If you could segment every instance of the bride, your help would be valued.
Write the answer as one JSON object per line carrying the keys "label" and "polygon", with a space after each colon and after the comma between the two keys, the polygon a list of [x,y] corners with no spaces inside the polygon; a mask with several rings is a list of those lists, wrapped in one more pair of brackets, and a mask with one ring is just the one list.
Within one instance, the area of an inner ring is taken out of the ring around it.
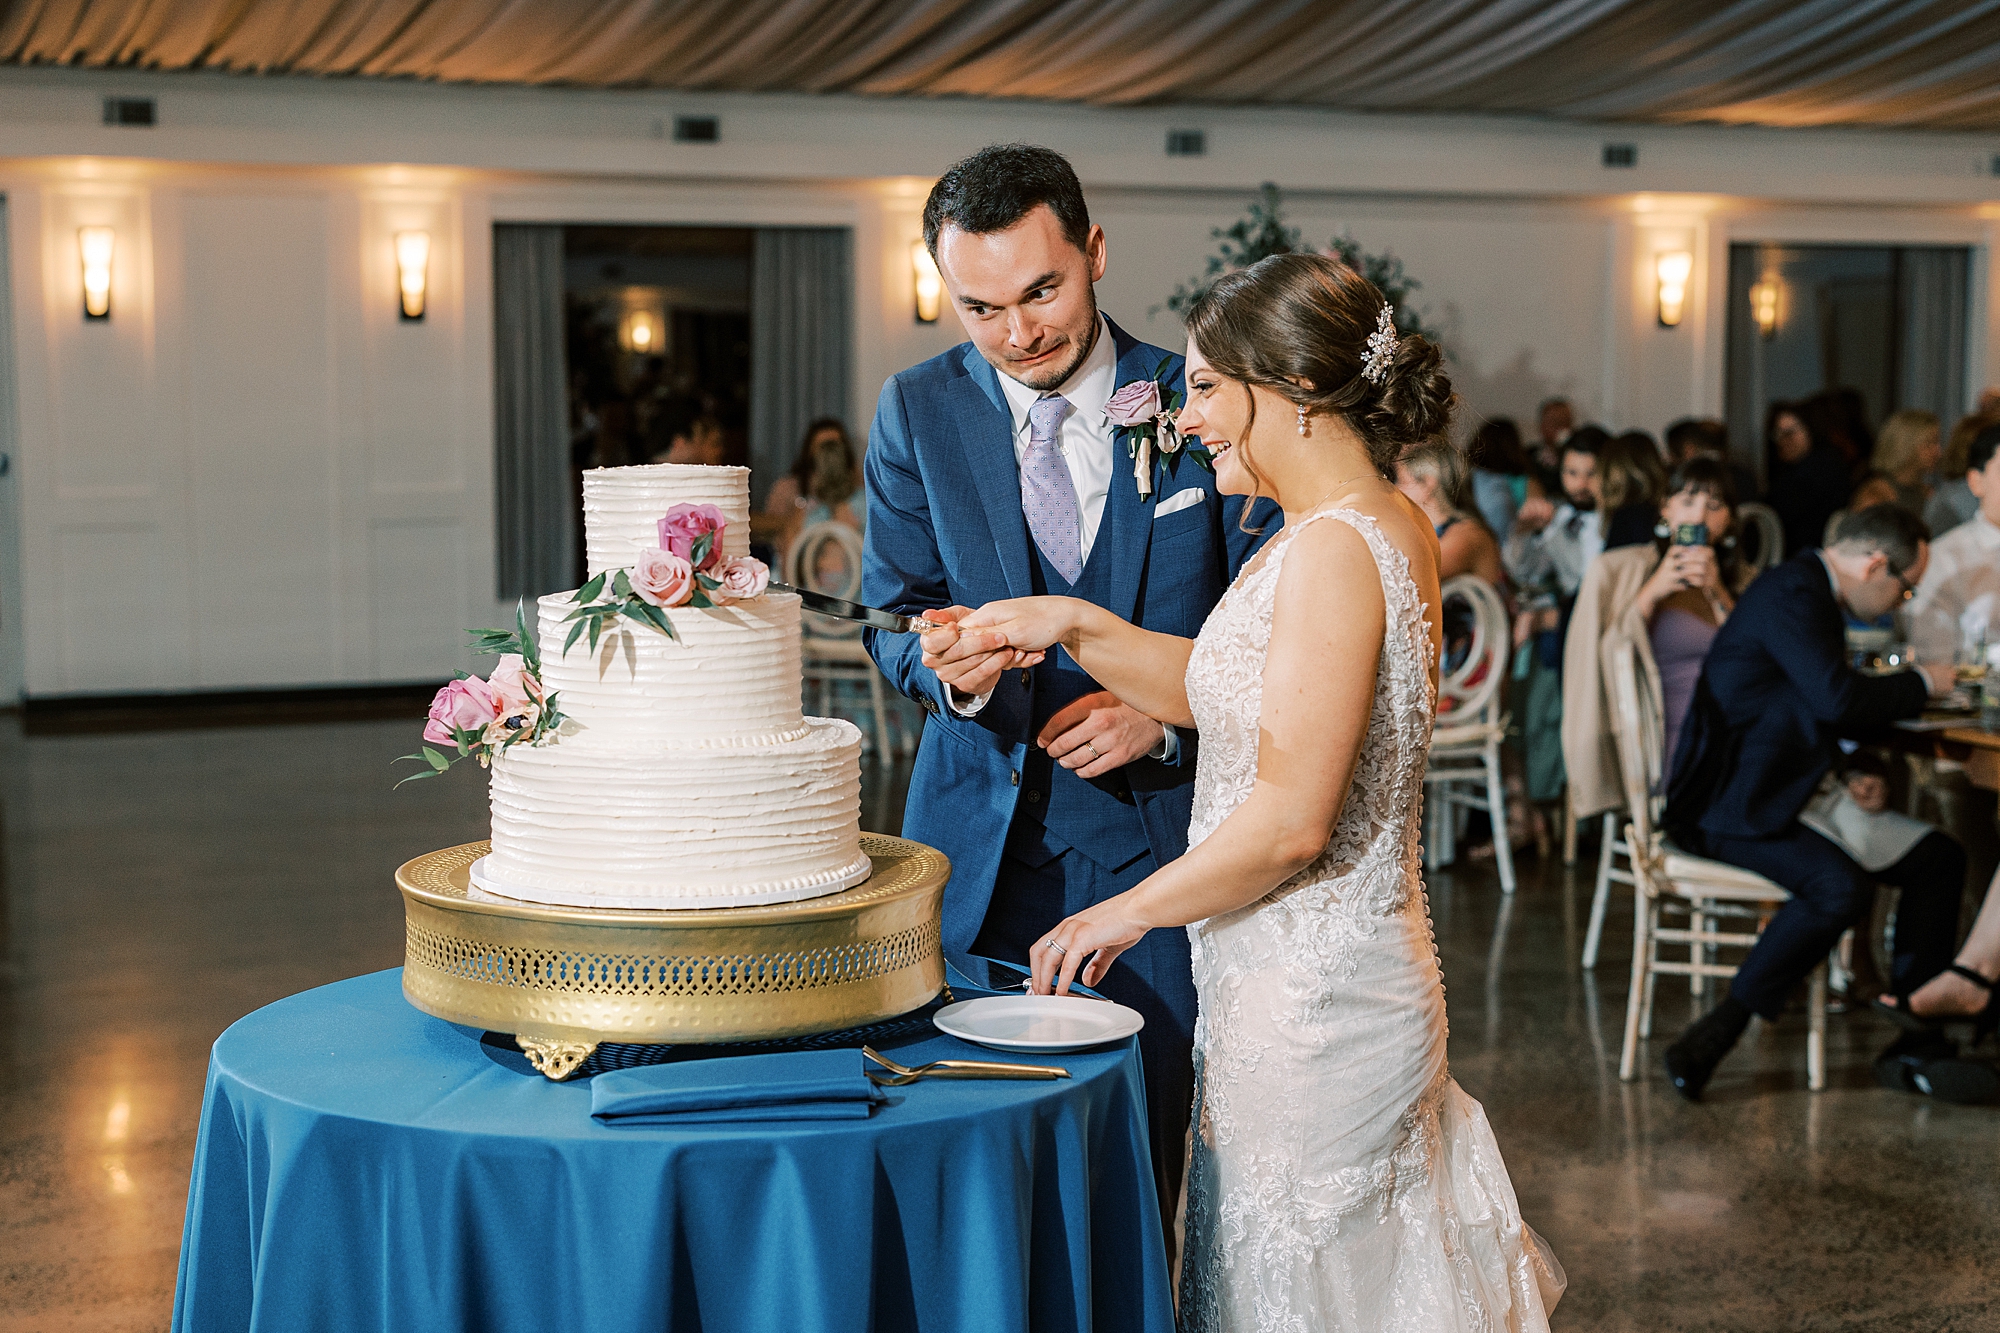
{"label": "bride", "polygon": [[[1131,890],[1059,922],[1030,953],[1038,994],[1093,982],[1149,929],[1187,928],[1199,1001],[1195,1127],[1189,1177],[1180,1320],[1187,1330],[1542,1330],[1565,1281],[1546,1245],[1525,1224],[1484,1111],[1447,1074],[1444,991],[1418,864],[1422,780],[1431,733],[1440,641],[1438,547],[1430,524],[1391,484],[1399,454],[1448,427],[1452,393],[1437,349],[1417,336],[1397,338],[1381,293],[1351,269],[1327,257],[1285,254],[1221,279],[1188,315],[1187,401],[1178,425],[1211,449],[1221,491],[1276,497],[1285,524],[1230,588],[1194,641],[1142,630],[1080,599],[1034,598],[992,603],[960,621],[993,648],[1062,649],[1130,706],[1201,735],[1189,851]],[[1173,578],[1171,547],[1154,546],[1148,578]]]}

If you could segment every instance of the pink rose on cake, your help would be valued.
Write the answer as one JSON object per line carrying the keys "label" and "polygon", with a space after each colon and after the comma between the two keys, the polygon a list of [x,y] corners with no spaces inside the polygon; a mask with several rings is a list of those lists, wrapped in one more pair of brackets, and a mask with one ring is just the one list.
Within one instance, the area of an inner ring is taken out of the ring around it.
{"label": "pink rose on cake", "polygon": [[[629,580],[633,593],[650,604],[664,608],[682,605],[689,601],[695,588],[694,568],[683,554],[659,548],[647,548],[639,553],[638,561],[630,571]],[[666,520],[662,520],[663,537]]]}
{"label": "pink rose on cake", "polygon": [[1116,390],[1107,402],[1104,412],[1107,419],[1113,426],[1134,426],[1151,422],[1159,415],[1161,408],[1159,385],[1153,380],[1136,380]]}
{"label": "pink rose on cake", "polygon": [[485,738],[489,744],[498,746],[517,731],[532,730],[539,718],[543,702],[542,688],[538,678],[528,670],[522,654],[510,653],[501,656],[487,683],[497,702],[500,715],[486,727]]}
{"label": "pink rose on cake", "polygon": [[455,743],[457,731],[482,732],[500,716],[500,698],[487,682],[474,675],[450,682],[437,693],[429,710],[429,719],[423,732],[423,740],[434,743]]}
{"label": "pink rose on cake", "polygon": [[724,605],[761,596],[767,589],[770,578],[769,568],[760,560],[747,556],[730,559],[722,567],[718,577],[718,586],[710,592],[710,598],[718,604]]}
{"label": "pink rose on cake", "polygon": [[[728,521],[719,508],[711,504],[681,504],[673,507],[658,522],[659,547],[704,571],[712,571],[722,560],[722,537]],[[704,535],[711,539],[701,560],[695,560],[694,549]]]}

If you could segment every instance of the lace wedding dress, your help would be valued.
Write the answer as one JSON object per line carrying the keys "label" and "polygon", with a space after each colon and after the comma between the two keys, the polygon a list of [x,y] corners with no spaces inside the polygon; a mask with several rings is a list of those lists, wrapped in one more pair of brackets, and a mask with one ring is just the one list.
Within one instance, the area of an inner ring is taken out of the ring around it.
{"label": "lace wedding dress", "polygon": [[1325,853],[1281,887],[1248,907],[1189,926],[1200,1009],[1196,1030],[1197,1101],[1188,1189],[1180,1319],[1188,1333],[1372,1333],[1542,1330],[1565,1281],[1546,1245],[1526,1226],[1485,1113],[1447,1074],[1444,991],[1418,865],[1422,780],[1432,727],[1431,640],[1408,562],[1370,517],[1350,509],[1323,510],[1281,531],[1259,566],[1245,570],[1207,620],[1190,657],[1186,688],[1201,739],[1189,844],[1199,844],[1250,795],[1256,771],[1262,676],[1285,552],[1300,530],[1327,517],[1348,523],[1366,540],[1382,578],[1387,626],[1368,731],[1346,802]]}

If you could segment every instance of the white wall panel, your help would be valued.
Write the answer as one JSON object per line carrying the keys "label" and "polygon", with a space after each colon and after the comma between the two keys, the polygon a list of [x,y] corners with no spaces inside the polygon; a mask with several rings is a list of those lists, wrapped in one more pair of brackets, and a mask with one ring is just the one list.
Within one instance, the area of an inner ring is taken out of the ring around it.
{"label": "white wall panel", "polygon": [[[368,526],[367,549],[374,649],[369,676],[385,681],[415,681],[442,678],[465,656],[466,629],[478,626],[456,624],[450,610],[460,604],[451,595],[467,583],[469,555],[462,525],[455,519],[380,520]],[[492,665],[489,658],[477,669],[483,674]]]}
{"label": "white wall panel", "polygon": [[333,504],[331,351],[328,322],[328,204],[322,195],[192,194],[183,202],[185,306],[180,325],[187,350],[185,413],[190,439],[191,563],[199,657],[198,684],[206,688],[320,682],[340,677],[338,648],[328,614],[338,592]]}
{"label": "white wall panel", "polygon": [[63,692],[81,693],[158,689],[161,678],[178,680],[177,662],[163,662],[146,629],[159,621],[162,609],[154,576],[162,567],[160,532],[157,524],[68,524],[55,536],[52,586],[61,615],[57,641]]}

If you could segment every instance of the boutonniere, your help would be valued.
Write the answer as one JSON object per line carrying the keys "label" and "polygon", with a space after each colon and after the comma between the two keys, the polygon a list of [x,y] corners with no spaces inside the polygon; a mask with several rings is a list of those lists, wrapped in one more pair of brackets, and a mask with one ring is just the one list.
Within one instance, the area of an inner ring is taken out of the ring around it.
{"label": "boutonniere", "polygon": [[1151,463],[1156,450],[1162,459],[1169,476],[1174,475],[1183,456],[1192,457],[1199,466],[1213,472],[1212,454],[1196,438],[1181,436],[1175,420],[1185,396],[1162,378],[1171,361],[1170,357],[1159,364],[1151,378],[1136,380],[1119,387],[1107,402],[1105,414],[1134,463],[1134,474],[1141,499],[1149,499],[1153,492]]}

